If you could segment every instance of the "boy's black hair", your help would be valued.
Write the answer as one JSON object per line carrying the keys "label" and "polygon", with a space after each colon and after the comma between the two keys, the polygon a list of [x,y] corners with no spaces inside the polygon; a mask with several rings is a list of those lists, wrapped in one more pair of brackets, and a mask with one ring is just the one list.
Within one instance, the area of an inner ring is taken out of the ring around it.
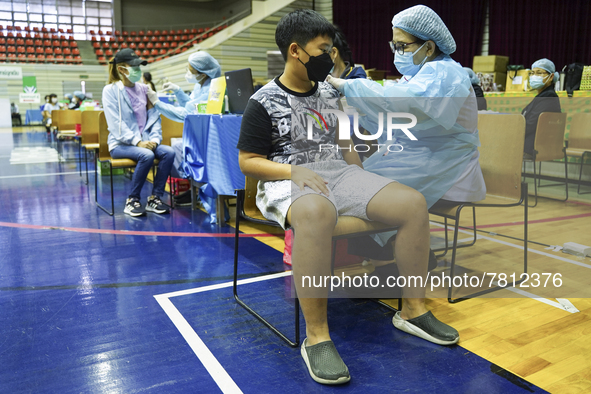
{"label": "boy's black hair", "polygon": [[319,36],[328,36],[334,40],[335,34],[334,26],[323,16],[317,12],[309,9],[300,9],[291,12],[282,17],[278,23],[275,34],[276,43],[280,50],[284,59],[287,60],[287,55],[288,49],[291,43],[295,42],[304,47],[310,41]]}
{"label": "boy's black hair", "polygon": [[49,95],[50,98],[55,97],[57,98],[57,94],[53,93]]}
{"label": "boy's black hair", "polygon": [[352,59],[352,52],[347,41],[346,40],[344,34],[338,26],[335,26],[335,37],[333,40],[333,46],[336,47],[339,52],[339,56],[343,59],[344,62],[348,62],[351,66],[355,65]]}

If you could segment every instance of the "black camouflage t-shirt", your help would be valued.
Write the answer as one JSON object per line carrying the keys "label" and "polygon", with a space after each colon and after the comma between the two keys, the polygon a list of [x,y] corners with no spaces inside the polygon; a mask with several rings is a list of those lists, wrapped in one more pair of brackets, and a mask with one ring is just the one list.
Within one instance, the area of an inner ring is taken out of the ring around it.
{"label": "black camouflage t-shirt", "polygon": [[[306,93],[299,93],[292,91],[284,86],[277,77],[254,94],[250,99],[244,112],[238,144],[238,149],[267,156],[270,161],[295,165],[313,162],[344,159],[338,149],[319,149],[320,144],[331,144],[336,146],[335,137],[336,133],[337,117],[331,114],[319,114],[324,109],[338,109],[337,103],[339,92],[326,82],[317,83],[312,90]],[[312,140],[307,139],[308,127],[312,128],[313,136]]]}

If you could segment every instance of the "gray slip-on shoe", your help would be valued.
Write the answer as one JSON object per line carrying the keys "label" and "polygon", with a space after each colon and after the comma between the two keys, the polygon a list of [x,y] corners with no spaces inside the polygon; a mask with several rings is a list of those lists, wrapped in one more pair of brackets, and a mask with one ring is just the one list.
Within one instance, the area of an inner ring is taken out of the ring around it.
{"label": "gray slip-on shoe", "polygon": [[456,344],[459,340],[459,332],[452,327],[440,321],[429,311],[427,313],[412,319],[406,320],[402,319],[398,311],[394,316],[392,322],[395,327],[403,331],[439,345],[449,345]]}
{"label": "gray slip-on shoe", "polygon": [[339,354],[333,342],[331,341],[326,341],[310,346],[306,346],[307,339],[301,344],[301,354],[306,364],[311,377],[317,382],[322,384],[333,385],[342,384],[350,381],[350,377],[348,369]]}

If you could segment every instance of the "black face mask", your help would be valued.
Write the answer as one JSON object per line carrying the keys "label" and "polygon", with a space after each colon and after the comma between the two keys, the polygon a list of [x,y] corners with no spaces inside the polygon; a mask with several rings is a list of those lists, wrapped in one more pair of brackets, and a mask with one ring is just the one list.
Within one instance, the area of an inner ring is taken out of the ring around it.
{"label": "black face mask", "polygon": [[325,53],[319,56],[311,56],[302,48],[309,57],[309,61],[304,64],[301,60],[297,59],[306,67],[309,80],[317,82],[325,80],[334,66],[334,64],[329,54]]}

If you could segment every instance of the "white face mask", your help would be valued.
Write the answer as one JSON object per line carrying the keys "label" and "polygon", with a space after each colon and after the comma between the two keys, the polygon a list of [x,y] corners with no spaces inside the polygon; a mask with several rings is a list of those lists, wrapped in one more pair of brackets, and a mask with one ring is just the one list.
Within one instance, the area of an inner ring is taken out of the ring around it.
{"label": "white face mask", "polygon": [[51,99],[52,103],[55,103],[53,104],[57,103],[58,99],[57,101],[57,98],[53,98]]}
{"label": "white face mask", "polygon": [[198,83],[199,81],[197,78],[197,76],[189,71],[187,71],[185,75],[185,78],[188,83]]}

